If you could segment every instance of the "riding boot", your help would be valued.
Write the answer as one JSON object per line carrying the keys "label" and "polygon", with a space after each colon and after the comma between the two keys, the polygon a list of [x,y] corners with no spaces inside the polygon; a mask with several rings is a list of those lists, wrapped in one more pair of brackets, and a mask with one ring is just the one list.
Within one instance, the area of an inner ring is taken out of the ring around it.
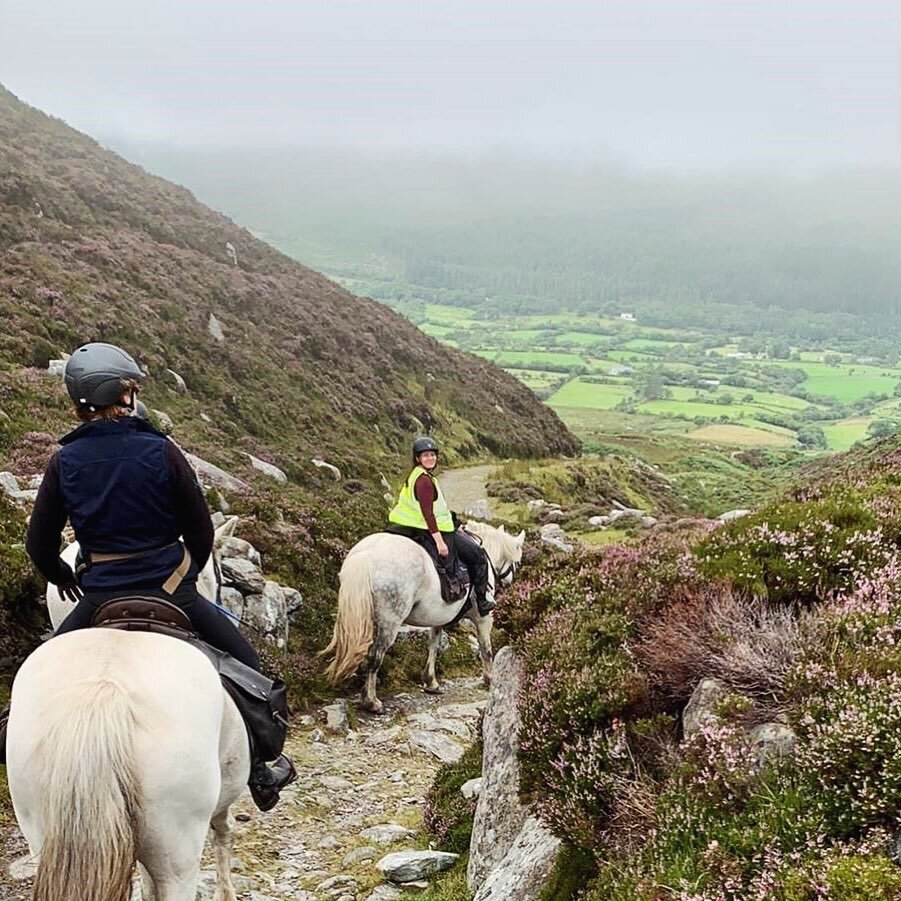
{"label": "riding boot", "polygon": [[6,762],[6,745],[7,725],[11,706],[7,705],[4,709],[0,710],[0,764],[5,766]]}
{"label": "riding boot", "polygon": [[484,588],[480,589],[475,589],[475,596],[477,608],[480,616],[483,617],[487,616],[492,612],[496,605],[494,600],[488,599],[486,590]]}
{"label": "riding boot", "polygon": [[286,755],[282,754],[270,766],[261,760],[253,760],[248,783],[252,798],[257,806],[262,811],[269,811],[278,803],[280,791],[298,778],[293,762]]}

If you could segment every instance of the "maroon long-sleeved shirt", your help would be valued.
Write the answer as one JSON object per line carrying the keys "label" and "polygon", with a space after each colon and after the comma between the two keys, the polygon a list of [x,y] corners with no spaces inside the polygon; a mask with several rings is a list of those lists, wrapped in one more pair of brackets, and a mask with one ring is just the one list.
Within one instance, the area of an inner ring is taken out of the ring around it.
{"label": "maroon long-sleeved shirt", "polygon": [[413,493],[419,503],[429,532],[434,534],[439,531],[434,512],[434,502],[437,498],[437,490],[431,479],[426,473],[422,473],[414,484]]}

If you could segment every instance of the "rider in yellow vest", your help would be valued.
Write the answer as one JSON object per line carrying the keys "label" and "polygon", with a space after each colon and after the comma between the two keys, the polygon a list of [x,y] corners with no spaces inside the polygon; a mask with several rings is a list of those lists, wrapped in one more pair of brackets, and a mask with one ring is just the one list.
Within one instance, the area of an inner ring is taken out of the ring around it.
{"label": "rider in yellow vest", "polygon": [[391,529],[416,540],[431,556],[439,568],[443,568],[458,555],[469,571],[480,615],[485,616],[493,609],[494,603],[486,597],[488,574],[488,560],[482,547],[462,531],[456,531],[451,511],[435,476],[439,452],[438,444],[430,437],[419,437],[413,444],[413,468],[402,488],[397,502],[389,514]]}

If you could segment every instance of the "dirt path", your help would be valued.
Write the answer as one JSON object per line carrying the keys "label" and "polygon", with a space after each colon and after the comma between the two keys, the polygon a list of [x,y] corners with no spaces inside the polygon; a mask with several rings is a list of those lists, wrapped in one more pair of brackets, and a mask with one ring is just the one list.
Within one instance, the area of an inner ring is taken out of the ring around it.
{"label": "dirt path", "polygon": [[[383,880],[373,864],[389,852],[427,846],[422,827],[422,801],[440,764],[435,753],[457,753],[469,743],[480,710],[487,702],[487,693],[475,677],[448,681],[441,696],[431,696],[416,690],[384,698],[386,712],[377,718],[361,712],[350,701],[350,727],[346,734],[326,733],[323,713],[293,728],[287,745],[299,769],[299,780],[284,793],[282,802],[268,814],[258,812],[246,794],[235,807],[237,826],[234,869],[238,896],[243,901],[272,901],[289,898],[298,901],[364,901]],[[29,895],[30,879],[22,877],[24,844],[15,826],[2,829],[0,901],[24,901]],[[411,830],[391,842],[360,836],[364,828],[392,823]],[[199,900],[212,898],[212,858],[206,856]],[[400,896],[400,891],[383,885],[373,897],[381,900]]]}
{"label": "dirt path", "polygon": [[486,484],[492,474],[497,467],[493,464],[489,464],[457,469],[452,469],[439,473],[439,478],[442,489],[452,509],[460,511],[464,511],[480,499],[487,498]]}

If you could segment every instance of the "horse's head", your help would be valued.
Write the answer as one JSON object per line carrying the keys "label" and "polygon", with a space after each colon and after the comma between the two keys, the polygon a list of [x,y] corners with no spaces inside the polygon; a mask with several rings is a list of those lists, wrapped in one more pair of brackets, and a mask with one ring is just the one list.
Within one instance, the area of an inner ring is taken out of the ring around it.
{"label": "horse's head", "polygon": [[471,521],[466,524],[466,530],[477,537],[481,542],[489,558],[500,585],[507,586],[511,584],[522,558],[522,550],[525,538],[525,531],[521,531],[518,535],[514,536],[507,533],[504,526],[496,528],[484,523],[476,521]]}
{"label": "horse's head", "polygon": [[203,570],[198,574],[197,586],[199,593],[211,601],[216,602],[219,596],[219,590],[221,583],[217,557],[224,541],[233,536],[239,517],[235,515],[229,517],[220,525],[214,529],[213,551]]}

